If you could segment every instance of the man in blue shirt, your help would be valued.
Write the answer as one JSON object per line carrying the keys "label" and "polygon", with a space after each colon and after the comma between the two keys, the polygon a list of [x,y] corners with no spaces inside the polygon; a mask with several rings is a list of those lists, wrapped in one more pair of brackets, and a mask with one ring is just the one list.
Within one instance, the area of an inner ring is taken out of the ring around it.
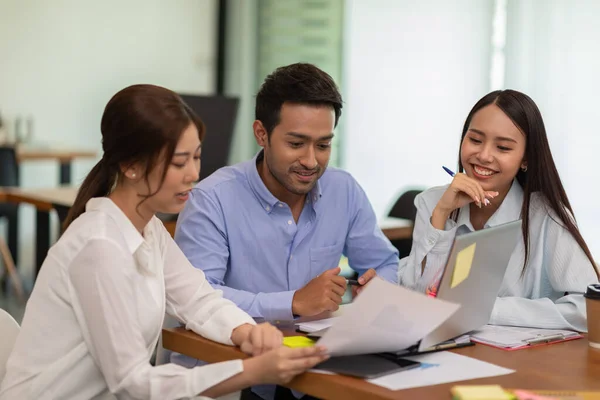
{"label": "man in blue shirt", "polygon": [[338,309],[346,289],[346,280],[339,275],[338,263],[343,253],[347,256],[351,267],[361,275],[359,282],[364,284],[375,275],[392,282],[397,280],[398,253],[379,228],[374,212],[363,190],[348,172],[327,167],[330,157],[333,132],[341,115],[342,99],[335,83],[329,75],[311,64],[294,64],[279,68],[266,78],[257,95],[253,131],[257,142],[263,149],[251,160],[220,169],[197,184],[178,219],[175,240],[194,266],[203,270],[211,284],[253,317],[290,320],[295,316],[309,316]]}
{"label": "man in blue shirt", "polygon": [[337,266],[342,254],[347,256],[351,267],[361,275],[371,267],[382,278],[394,282],[397,274],[398,253],[378,227],[375,214],[363,190],[348,172],[328,167],[333,131],[341,115],[342,99],[334,82],[328,74],[309,64],[294,64],[278,69],[267,77],[256,98],[256,120],[253,125],[256,141],[264,149],[251,160],[232,166],[222,168],[196,185],[178,221],[175,240],[194,266],[203,270],[211,284],[252,316],[270,319],[291,319],[295,316],[308,316],[337,309],[346,288],[346,280],[339,276]]}

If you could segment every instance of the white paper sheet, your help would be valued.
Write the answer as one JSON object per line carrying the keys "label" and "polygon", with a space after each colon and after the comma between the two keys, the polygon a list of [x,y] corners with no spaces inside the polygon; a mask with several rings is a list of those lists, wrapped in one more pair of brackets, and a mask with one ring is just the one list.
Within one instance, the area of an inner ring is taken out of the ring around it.
{"label": "white paper sheet", "polygon": [[401,350],[413,345],[451,316],[460,306],[456,304],[427,296],[390,283],[375,277],[364,289],[358,297],[325,333],[317,343],[326,347],[331,355],[349,355]]}
{"label": "white paper sheet", "polygon": [[329,318],[318,320],[308,322],[296,323],[297,327],[302,331],[307,333],[314,332],[331,327],[336,319],[340,317],[332,317],[334,318]]}
{"label": "white paper sheet", "polygon": [[487,325],[478,330],[474,331],[470,334],[473,340],[489,344],[494,346],[506,348],[515,348],[527,346],[529,342],[543,341],[545,340],[552,341],[563,340],[569,338],[582,336],[578,333],[573,331],[530,328],[506,326]]}
{"label": "white paper sheet", "polygon": [[447,351],[427,354],[419,356],[409,357],[405,357],[408,359],[421,362],[423,366],[413,369],[399,372],[374,379],[368,380],[370,383],[384,387],[391,390],[398,390],[466,380],[497,376],[509,374],[516,371]]}

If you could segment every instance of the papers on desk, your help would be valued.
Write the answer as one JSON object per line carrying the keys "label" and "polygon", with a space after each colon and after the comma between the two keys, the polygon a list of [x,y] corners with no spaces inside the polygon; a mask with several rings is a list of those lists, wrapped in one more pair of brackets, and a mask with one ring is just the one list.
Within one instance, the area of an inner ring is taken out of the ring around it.
{"label": "papers on desk", "polygon": [[354,302],[348,306],[346,311],[342,316],[335,318],[332,325],[323,335],[317,343],[328,349],[329,353],[334,356],[387,352],[401,350],[413,345],[436,328],[458,310],[459,305],[424,295],[390,283],[375,277],[364,289]]}
{"label": "papers on desk", "polygon": [[370,383],[384,387],[391,390],[398,390],[466,380],[497,376],[509,374],[516,371],[501,367],[469,357],[446,351],[411,357],[404,357],[407,359],[421,362],[422,365],[418,368],[399,372],[374,379],[368,380]]}
{"label": "papers on desk", "polygon": [[507,350],[515,350],[543,344],[554,343],[582,338],[580,334],[575,331],[542,329],[518,327],[490,325],[487,325],[479,330],[474,331],[470,333],[472,340],[476,342]]}
{"label": "papers on desk", "polygon": [[306,322],[302,322],[297,324],[297,328],[301,331],[306,333],[310,333],[315,332],[331,327],[336,319],[340,317],[332,317],[334,318],[329,318],[318,320]]}

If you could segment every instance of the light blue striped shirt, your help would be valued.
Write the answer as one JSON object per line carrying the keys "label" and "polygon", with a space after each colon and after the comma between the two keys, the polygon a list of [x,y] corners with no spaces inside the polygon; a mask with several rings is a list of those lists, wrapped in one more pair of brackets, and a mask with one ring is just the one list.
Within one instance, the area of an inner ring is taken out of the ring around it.
{"label": "light blue striped shirt", "polygon": [[252,160],[220,169],[196,185],[178,221],[175,237],[177,243],[194,266],[203,270],[214,288],[222,290],[225,296],[252,316],[270,319],[292,319],[292,301],[294,293],[319,274],[338,265],[341,255],[346,255],[352,268],[360,274],[373,267],[379,276],[391,282],[397,281],[398,253],[378,227],[376,216],[362,188],[347,172],[329,166],[309,195],[297,223],[287,204],[279,201],[267,188],[259,176],[256,165],[260,152]]}

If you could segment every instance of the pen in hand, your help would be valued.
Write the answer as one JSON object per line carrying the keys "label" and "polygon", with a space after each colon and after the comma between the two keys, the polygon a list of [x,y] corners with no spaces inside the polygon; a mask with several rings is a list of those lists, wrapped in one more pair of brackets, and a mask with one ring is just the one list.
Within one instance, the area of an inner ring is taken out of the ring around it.
{"label": "pen in hand", "polygon": [[[447,172],[451,177],[455,177],[455,172],[454,172],[448,168],[444,166],[441,167],[445,170],[443,171]],[[490,204],[491,204],[489,200],[490,199],[484,198],[483,203],[486,206]]]}
{"label": "pen in hand", "polygon": [[444,166],[441,167],[452,177],[456,176],[455,175],[455,173],[451,170],[448,168]]}
{"label": "pen in hand", "polygon": [[347,279],[346,278],[346,282],[348,286],[361,286],[359,282],[357,280]]}

